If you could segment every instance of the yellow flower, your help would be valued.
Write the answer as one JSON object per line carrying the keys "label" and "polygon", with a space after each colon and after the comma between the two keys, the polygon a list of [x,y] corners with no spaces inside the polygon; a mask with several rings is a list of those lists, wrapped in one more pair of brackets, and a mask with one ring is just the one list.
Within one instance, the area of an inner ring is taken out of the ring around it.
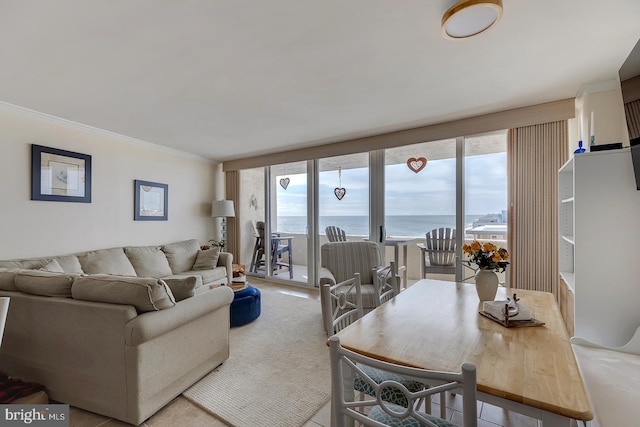
{"label": "yellow flower", "polygon": [[472,251],[479,251],[481,250],[481,246],[479,242],[475,240],[471,243],[471,247]]}
{"label": "yellow flower", "polygon": [[495,245],[489,242],[485,242],[483,245],[483,251],[485,252],[489,252],[494,251],[498,248]]}

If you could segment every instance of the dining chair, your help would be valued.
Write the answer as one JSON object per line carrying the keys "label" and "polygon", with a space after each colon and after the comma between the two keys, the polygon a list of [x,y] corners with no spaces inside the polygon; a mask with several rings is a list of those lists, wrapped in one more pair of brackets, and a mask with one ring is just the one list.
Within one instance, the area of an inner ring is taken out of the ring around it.
{"label": "dining chair", "polygon": [[396,269],[395,262],[391,261],[389,266],[376,269],[373,274],[375,291],[374,294],[377,299],[377,307],[396,296],[400,291],[400,278]]}
{"label": "dining chair", "polygon": [[[350,418],[366,426],[406,426],[455,427],[455,424],[418,410],[415,403],[422,399],[430,400],[433,395],[449,391],[462,390],[463,427],[477,427],[477,398],[476,367],[470,363],[463,363],[459,373],[442,372],[408,367],[378,360],[349,350],[341,346],[339,337],[335,335],[330,337],[331,383],[332,426],[341,427],[346,426],[346,419]],[[374,391],[373,397],[365,400],[346,400],[344,385],[347,377],[346,372],[351,372],[360,377],[369,384]],[[376,382],[367,372],[364,367],[388,372],[406,381],[424,382],[435,385],[414,392],[409,390],[400,382],[390,379],[382,383]],[[405,407],[389,403],[385,395],[391,389],[403,395],[408,403]]]}
{"label": "dining chair", "polygon": [[422,278],[426,278],[426,274],[430,273],[437,274],[455,274],[456,266],[456,230],[451,228],[437,228],[430,231],[425,234],[425,244],[419,243],[417,245],[421,251],[421,262]]}
{"label": "dining chair", "polygon": [[[363,315],[360,273],[355,273],[353,278],[348,279],[332,286],[327,284],[323,285],[321,292],[326,303],[323,307],[327,336],[330,337],[359,319]],[[378,384],[391,380],[401,383],[405,389],[415,392],[425,388],[424,384],[418,381],[406,380],[384,371],[372,367],[362,366],[368,377],[373,379]],[[355,375],[352,388],[359,393],[363,401],[365,395],[372,395],[374,391],[369,382],[365,381],[361,376]],[[404,394],[396,392],[393,388],[388,388],[383,397],[392,403],[401,407],[409,404]]]}
{"label": "dining chair", "polygon": [[327,236],[329,242],[346,241],[347,241],[346,234],[344,230],[336,226],[328,226],[325,228],[325,232]]}

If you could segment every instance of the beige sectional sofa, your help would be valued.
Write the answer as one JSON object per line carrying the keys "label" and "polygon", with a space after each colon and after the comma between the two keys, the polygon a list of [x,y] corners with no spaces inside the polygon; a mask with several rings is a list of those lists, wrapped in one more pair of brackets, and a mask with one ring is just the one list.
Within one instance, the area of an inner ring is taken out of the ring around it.
{"label": "beige sectional sofa", "polygon": [[229,354],[229,309],[234,294],[228,286],[209,288],[212,283],[231,282],[231,254],[201,251],[197,241],[189,240],[160,246],[113,248],[63,256],[23,260],[0,261],[0,295],[11,298],[0,354],[0,370],[10,375],[45,385],[51,399],[134,424],[140,424],[195,382],[226,360]]}

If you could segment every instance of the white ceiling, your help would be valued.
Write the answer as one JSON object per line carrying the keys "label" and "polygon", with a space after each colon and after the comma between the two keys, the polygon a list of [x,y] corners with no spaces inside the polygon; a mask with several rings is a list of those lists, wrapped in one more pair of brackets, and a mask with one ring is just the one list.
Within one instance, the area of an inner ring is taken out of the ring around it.
{"label": "white ceiling", "polygon": [[469,40],[455,41],[441,37],[440,18],[454,0],[0,0],[0,101],[130,137],[222,161],[425,125],[575,96],[580,86],[617,78],[618,70],[640,36],[640,0],[504,0],[504,17],[494,29]]}

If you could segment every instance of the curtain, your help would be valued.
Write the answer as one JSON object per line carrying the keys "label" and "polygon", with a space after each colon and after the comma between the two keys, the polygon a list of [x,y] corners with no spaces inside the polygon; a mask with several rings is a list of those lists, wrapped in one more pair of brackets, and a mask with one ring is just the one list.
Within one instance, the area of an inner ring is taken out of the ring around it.
{"label": "curtain", "polygon": [[508,205],[509,251],[511,256],[510,273],[511,287],[516,288],[551,292],[558,295],[558,170],[568,159],[568,141],[567,120],[553,122],[511,129],[508,133],[507,163],[508,173]]}
{"label": "curtain", "polygon": [[237,219],[241,217],[240,194],[239,171],[227,171],[225,174],[225,199],[234,201],[235,217],[227,218],[227,251],[233,254],[234,263],[238,263],[240,259],[240,233]]}

